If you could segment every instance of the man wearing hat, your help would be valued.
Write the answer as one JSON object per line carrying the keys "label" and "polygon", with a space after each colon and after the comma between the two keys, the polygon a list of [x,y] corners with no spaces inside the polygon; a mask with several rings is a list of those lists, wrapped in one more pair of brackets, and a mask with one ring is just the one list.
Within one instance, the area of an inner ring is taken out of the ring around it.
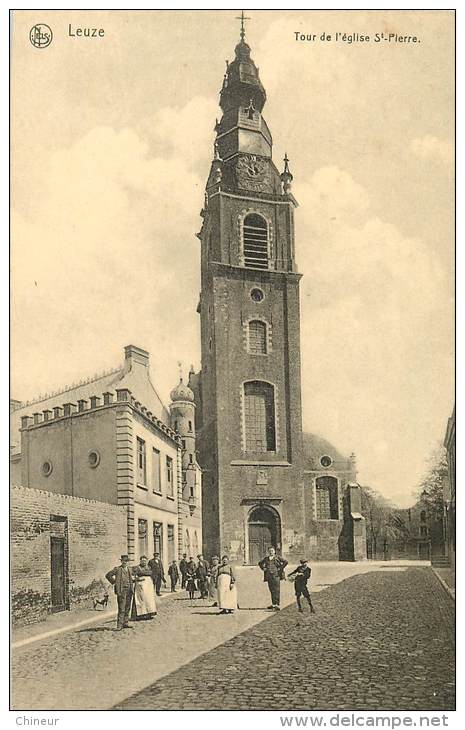
{"label": "man wearing hat", "polygon": [[259,566],[262,570],[264,574],[264,582],[267,582],[271,595],[272,605],[268,608],[278,611],[280,610],[280,581],[285,579],[284,569],[287,565],[287,561],[279,556],[277,556],[274,547],[268,547],[268,555],[259,562]]}
{"label": "man wearing hat", "polygon": [[308,561],[305,559],[300,559],[300,565],[288,575],[289,580],[294,580],[294,586],[297,604],[299,612],[303,612],[301,601],[302,594],[306,599],[311,609],[311,613],[315,613],[314,607],[313,607],[309,591],[307,586],[307,582],[310,578],[311,574],[311,569],[308,565]]}
{"label": "man wearing hat", "polygon": [[106,578],[113,587],[117,598],[118,609],[117,624],[117,630],[121,630],[127,628],[131,628],[128,623],[133,597],[133,579],[132,570],[129,564],[130,560],[128,554],[121,555],[121,565],[115,567],[106,574]]}

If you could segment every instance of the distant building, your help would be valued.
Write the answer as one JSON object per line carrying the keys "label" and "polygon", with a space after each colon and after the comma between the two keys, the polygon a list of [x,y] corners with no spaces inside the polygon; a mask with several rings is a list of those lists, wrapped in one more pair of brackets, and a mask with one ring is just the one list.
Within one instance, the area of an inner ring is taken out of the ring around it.
{"label": "distant building", "polygon": [[447,454],[448,470],[448,482],[444,496],[445,508],[445,532],[446,554],[455,573],[455,563],[456,541],[455,533],[456,515],[456,446],[455,423],[455,405],[452,414],[448,421],[444,442]]}
{"label": "distant building", "polygon": [[[36,598],[42,605],[48,601],[50,610],[69,608],[78,593],[81,600],[91,594],[102,575],[101,554],[111,566],[123,550],[136,562],[142,554],[149,556],[158,551],[166,564],[185,552],[200,552],[202,544],[201,499],[201,472],[196,460],[193,392],[181,382],[172,390],[170,410],[164,407],[149,378],[149,353],[130,345],[125,350],[125,363],[123,368],[36,402],[22,405],[12,412],[14,449],[14,480],[22,489],[14,491],[13,509],[19,515],[28,513],[27,505],[36,503],[40,492],[42,506],[50,501],[50,523],[53,527],[48,545],[41,543],[41,549],[49,552],[48,558],[41,556],[41,563],[48,564],[45,580]],[[114,539],[105,528],[106,515],[120,515],[124,511],[125,533],[124,545],[114,554]],[[87,561],[94,561],[94,575],[87,584],[77,586],[72,576],[74,563],[82,563],[84,551]],[[26,589],[21,557],[13,559],[13,597]],[[28,537],[18,517],[11,532],[15,548],[20,554]],[[82,500],[99,504],[102,520],[98,527],[98,509],[94,510],[94,527],[86,518]],[[95,553],[92,557],[89,552],[88,533],[91,528],[102,537],[92,542]],[[32,562],[28,579],[37,583]],[[16,436],[19,417],[21,421],[20,439]],[[63,532],[56,535],[58,522]],[[66,501],[59,501],[58,495],[66,497]]]}
{"label": "distant building", "polygon": [[413,506],[407,509],[396,510],[392,518],[392,526],[396,529],[397,535],[392,537],[387,541],[385,558],[401,558],[415,560],[430,560],[432,555],[432,530],[437,540],[437,530],[432,522],[428,503],[421,497]]}

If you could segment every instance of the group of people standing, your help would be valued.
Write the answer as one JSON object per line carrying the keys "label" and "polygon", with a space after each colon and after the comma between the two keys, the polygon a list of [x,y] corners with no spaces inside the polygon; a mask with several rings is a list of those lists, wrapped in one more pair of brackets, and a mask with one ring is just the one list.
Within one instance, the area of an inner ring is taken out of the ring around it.
{"label": "group of people standing", "polygon": [[197,563],[192,556],[188,559],[185,553],[180,562],[180,569],[182,578],[181,587],[187,590],[191,599],[195,598],[196,591],[200,592],[200,598],[213,600],[213,606],[217,606],[222,614],[231,613],[238,607],[236,582],[233,570],[226,555],[220,560],[218,556],[213,556],[210,565],[201,554],[197,556]]}
{"label": "group of people standing", "polygon": [[157,613],[156,595],[161,596],[161,584],[166,585],[163,566],[159,554],[155,553],[152,559],[148,560],[147,556],[141,555],[139,565],[133,567],[129,566],[130,558],[126,554],[121,556],[121,565],[114,568],[106,574],[106,579],[113,585],[118,605],[117,630],[129,628],[129,618],[152,619]]}
{"label": "group of people standing", "polygon": [[[156,596],[161,596],[161,585],[166,583],[163,564],[157,552],[150,561],[145,555],[141,556],[139,565],[131,568],[129,555],[121,555],[121,565],[114,568],[105,575],[114,588],[118,605],[117,630],[129,628],[129,618],[148,620],[153,618],[157,613]],[[221,558],[213,555],[210,565],[200,553],[195,561],[193,557],[188,558],[184,553],[178,567],[176,561],[172,561],[168,569],[172,592],[176,592],[176,586],[181,578],[181,588],[187,590],[190,598],[195,598],[196,591],[200,593],[200,598],[213,600],[213,606],[219,607],[219,614],[231,614],[238,606],[237,586],[234,572],[226,555]],[[270,547],[267,555],[258,563],[263,572],[263,579],[268,585],[272,603],[268,608],[276,611],[280,610],[280,591],[281,581],[285,579],[285,569],[288,564],[286,560],[277,555],[274,548]],[[298,610],[302,613],[301,596],[305,597],[313,614],[314,610],[307,584],[311,574],[311,570],[306,559],[300,559],[300,565],[287,576],[293,580]]]}

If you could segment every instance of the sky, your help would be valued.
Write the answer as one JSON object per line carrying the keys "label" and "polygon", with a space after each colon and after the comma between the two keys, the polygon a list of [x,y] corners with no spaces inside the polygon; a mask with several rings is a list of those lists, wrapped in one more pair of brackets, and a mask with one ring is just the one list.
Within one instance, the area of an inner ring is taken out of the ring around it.
{"label": "sky", "polygon": [[[268,97],[263,113],[274,138],[273,158],[279,169],[286,151],[294,178],[297,264],[301,273],[301,338],[303,429],[325,436],[340,452],[357,454],[358,479],[404,507],[409,506],[432,451],[443,438],[454,400],[454,67],[454,17],[450,11],[279,11],[248,11],[247,38]],[[232,60],[239,29],[236,11],[79,11],[15,11],[13,15],[12,100],[11,397],[24,401],[122,363],[124,345],[135,344],[150,352],[152,377],[165,403],[178,377],[178,360],[185,370],[200,367],[200,336],[197,306],[200,284],[199,215],[213,152],[215,118],[222,116],[217,102],[227,59]],[[357,43],[320,41],[321,34],[374,34],[379,32],[418,36],[420,43]],[[49,48],[35,49],[29,41],[29,29],[37,22],[47,23],[55,34]],[[104,38],[70,37],[69,26],[105,28]],[[295,33],[316,34],[316,41],[296,41]]]}

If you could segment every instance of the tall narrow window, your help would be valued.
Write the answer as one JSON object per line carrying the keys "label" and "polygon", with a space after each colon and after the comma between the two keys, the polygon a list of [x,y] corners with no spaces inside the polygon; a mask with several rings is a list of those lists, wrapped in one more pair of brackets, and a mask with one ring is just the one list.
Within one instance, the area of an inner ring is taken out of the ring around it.
{"label": "tall narrow window", "polygon": [[160,463],[160,451],[153,446],[152,453],[152,490],[157,493],[161,493]]}
{"label": "tall narrow window", "polygon": [[174,497],[174,487],[173,464],[173,459],[167,455],[166,460],[166,468],[167,490],[167,496]]}
{"label": "tall narrow window", "polygon": [[246,267],[258,269],[268,269],[268,230],[266,220],[261,216],[257,214],[248,214],[243,221],[243,243],[244,263]]}
{"label": "tall narrow window", "polygon": [[258,320],[249,321],[248,334],[248,349],[251,354],[267,354],[267,327],[265,322]]}
{"label": "tall narrow window", "polygon": [[245,440],[246,451],[257,452],[264,452],[275,451],[276,447],[275,418],[274,389],[271,384],[259,381],[252,381],[244,384],[244,406]]}
{"label": "tall narrow window", "polygon": [[316,479],[316,512],[318,520],[335,519],[339,519],[338,494],[337,478],[329,476],[323,476]]}
{"label": "tall narrow window", "polygon": [[138,484],[146,485],[146,445],[144,440],[138,437],[137,438],[137,478]]}
{"label": "tall narrow window", "polygon": [[138,541],[139,557],[143,555],[147,556],[148,550],[148,529],[147,520],[143,519],[138,519]]}

